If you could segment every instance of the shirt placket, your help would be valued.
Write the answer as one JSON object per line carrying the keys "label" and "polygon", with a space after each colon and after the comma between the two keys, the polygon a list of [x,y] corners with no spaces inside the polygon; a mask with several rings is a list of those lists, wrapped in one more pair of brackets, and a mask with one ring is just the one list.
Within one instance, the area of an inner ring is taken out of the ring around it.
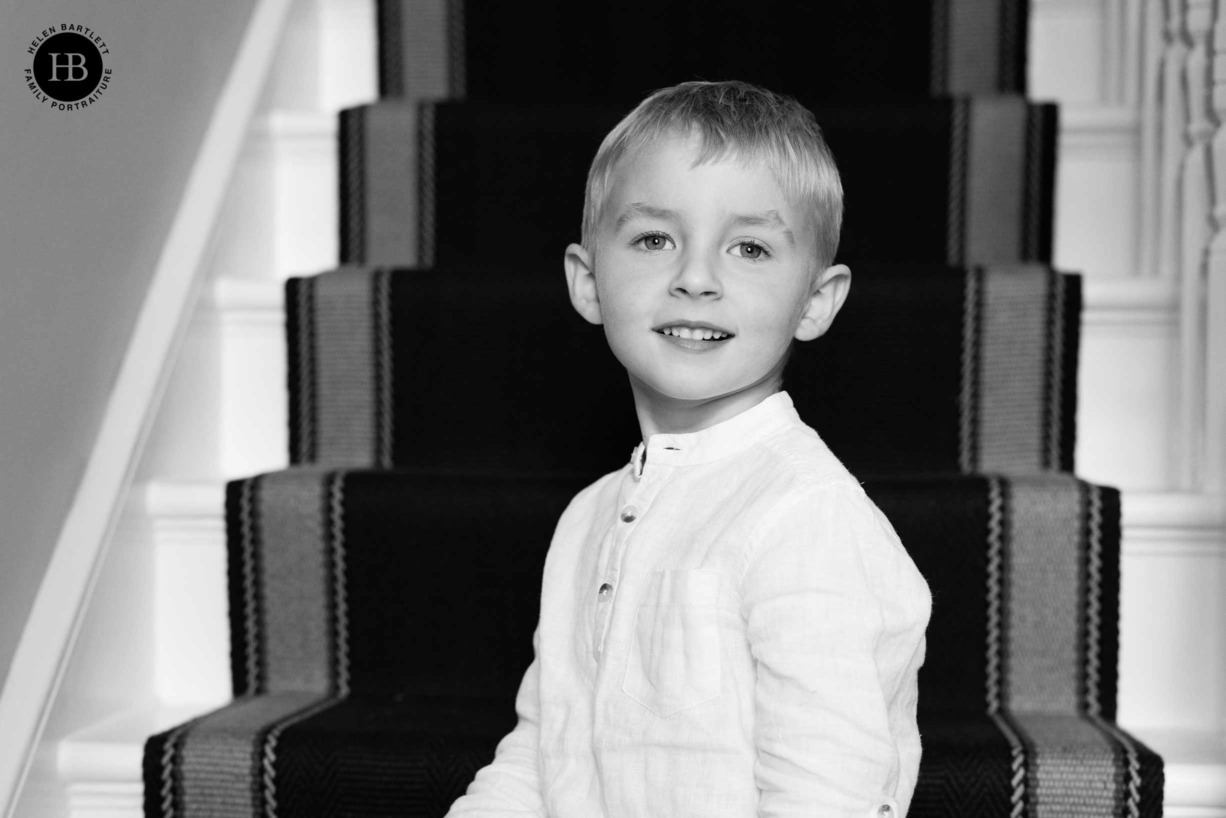
{"label": "shirt placket", "polygon": [[600,561],[600,570],[595,591],[597,597],[593,639],[595,657],[598,662],[602,659],[605,643],[620,582],[623,564],[631,541],[637,531],[639,519],[646,510],[654,490],[653,481],[637,469],[633,479],[633,486],[618,510],[618,516],[606,539],[606,558]]}

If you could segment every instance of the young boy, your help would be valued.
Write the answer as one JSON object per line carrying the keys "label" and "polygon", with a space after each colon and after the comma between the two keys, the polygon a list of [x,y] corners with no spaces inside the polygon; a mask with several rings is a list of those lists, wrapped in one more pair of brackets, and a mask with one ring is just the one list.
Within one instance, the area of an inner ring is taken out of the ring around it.
{"label": "young boy", "polygon": [[534,659],[517,694],[518,724],[448,814],[455,816],[545,815],[566,818],[833,816],[895,818],[905,814],[915,786],[921,751],[916,721],[917,673],[923,660],[931,594],[886,519],[812,429],[800,420],[780,381],[791,343],[814,339],[826,332],[848,293],[851,271],[833,263],[841,223],[842,189],[835,165],[811,113],[793,101],[741,82],[690,82],[652,94],[618,125],[601,144],[588,176],[582,243],[567,246],[564,264],[572,305],[589,322],[602,325],[611,349],[628,373],[643,437],[628,464],[581,491],[562,515],[546,560]]}

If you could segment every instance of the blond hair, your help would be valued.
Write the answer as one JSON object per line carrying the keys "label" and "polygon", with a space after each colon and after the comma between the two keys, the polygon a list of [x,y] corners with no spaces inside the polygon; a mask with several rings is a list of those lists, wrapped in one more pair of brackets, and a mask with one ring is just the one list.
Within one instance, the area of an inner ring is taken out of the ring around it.
{"label": "blond hair", "polygon": [[740,81],[715,82],[691,81],[653,92],[610,131],[599,147],[587,176],[581,242],[595,257],[597,234],[615,173],[621,161],[662,136],[699,136],[701,148],[694,167],[732,154],[743,161],[760,161],[771,171],[785,194],[793,204],[812,214],[820,269],[830,265],[837,251],[842,220],[842,187],[836,164],[812,112],[792,98]]}

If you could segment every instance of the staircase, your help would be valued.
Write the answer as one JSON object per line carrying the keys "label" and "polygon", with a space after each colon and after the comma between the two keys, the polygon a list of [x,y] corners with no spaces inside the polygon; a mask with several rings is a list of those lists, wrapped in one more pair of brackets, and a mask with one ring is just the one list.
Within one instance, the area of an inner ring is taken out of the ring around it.
{"label": "staircase", "polygon": [[[489,127],[446,129],[455,106],[390,106],[333,114],[374,94],[373,87],[328,87],[326,66],[351,62],[353,53],[373,53],[371,10],[362,3],[301,3],[277,64],[286,66],[269,89],[267,110],[249,140],[248,162],[237,179],[206,289],[90,612],[17,814],[134,815],[141,807],[140,757],[144,740],[229,701],[232,679],[242,691],[241,665],[230,668],[230,651],[244,655],[227,624],[225,533],[226,481],[282,469],[289,461],[355,465],[351,438],[332,449],[304,431],[346,407],[304,406],[301,353],[283,342],[283,315],[294,329],[319,310],[303,307],[306,293],[330,287],[324,280],[290,283],[284,304],[280,281],[332,267],[337,257],[331,194],[337,174],[348,185],[339,246],[341,260],[390,265],[434,263],[478,278],[490,262],[468,247],[457,237],[428,239],[430,220],[418,212],[419,233],[381,229],[366,206],[417,208],[420,202],[399,199],[412,190],[371,172],[362,177],[366,199],[354,208],[354,171],[336,171],[335,143],[377,139],[380,128],[422,127],[419,110],[430,111],[439,168],[462,135],[489,133]],[[1085,280],[1077,420],[1077,470],[1083,477],[1124,487],[1119,722],[1160,752],[1166,762],[1166,815],[1226,815],[1226,758],[1216,683],[1225,675],[1220,665],[1223,505],[1217,495],[1170,492],[1157,446],[1121,451],[1117,438],[1096,438],[1103,428],[1155,434],[1153,394],[1129,394],[1120,375],[1120,354],[1160,383],[1175,335],[1175,294],[1165,283]],[[418,438],[410,448],[381,447],[377,422],[361,433],[368,466],[425,467],[433,441]],[[964,429],[951,427],[954,471],[1008,470],[986,449],[995,438],[977,436],[994,421],[988,415],[967,446]],[[1030,467],[1061,469],[1073,460],[1070,437],[1035,441]],[[1074,110],[1071,120],[1065,109],[1060,173],[1100,171],[1088,161],[1071,168],[1066,157],[1093,115]],[[120,671],[107,651],[88,647],[116,644],[108,633],[141,633],[135,653]],[[465,224],[463,193],[434,202],[431,217],[441,224]],[[1011,240],[1041,258],[1046,238],[1019,225]],[[557,236],[539,235],[526,244],[546,262],[558,254]],[[978,235],[972,224],[958,246],[959,256],[933,262],[972,261]],[[452,280],[425,276],[414,283],[446,302]],[[399,274],[362,283],[370,292],[402,285]],[[254,486],[247,481],[230,487],[231,531],[243,502],[237,485]],[[299,78],[317,54],[325,57],[316,80],[304,83]],[[989,273],[980,284],[986,292],[1000,292],[1001,273]],[[480,466],[484,447],[472,443],[464,467]],[[625,456],[616,440],[593,461]],[[300,710],[311,698],[290,696],[284,712]],[[476,148],[496,164],[497,139]],[[1121,412],[1128,399],[1147,402],[1138,413]],[[514,351],[513,339],[482,354]],[[545,471],[563,469],[564,460],[536,465]],[[967,280],[959,276],[950,291],[964,294]],[[351,31],[355,41],[328,39],[339,31]],[[329,325],[321,318],[313,330],[328,338]],[[436,387],[464,396],[463,383]],[[117,689],[99,696],[98,678]],[[1060,260],[1062,233],[1057,229],[1055,253]],[[403,329],[388,334],[403,343]]]}

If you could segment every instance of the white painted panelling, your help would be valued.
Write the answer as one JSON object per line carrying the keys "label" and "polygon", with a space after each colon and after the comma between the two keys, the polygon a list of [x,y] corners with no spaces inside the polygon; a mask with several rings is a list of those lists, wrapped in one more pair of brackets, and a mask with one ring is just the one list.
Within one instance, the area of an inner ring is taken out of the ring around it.
{"label": "white painted panelling", "polygon": [[1100,280],[1089,277],[1083,280],[1085,301],[1078,379],[1077,445],[1075,453],[1076,474],[1088,480],[1129,490],[1162,491],[1172,485],[1175,463],[1175,421],[1179,343],[1174,285],[1162,280]]}
{"label": "white painted panelling", "polygon": [[257,127],[253,138],[268,142],[266,150],[270,159],[274,217],[275,269],[266,271],[278,280],[297,275],[311,275],[336,266],[338,258],[338,234],[337,115],[324,113],[279,111],[270,114]]}
{"label": "white painted panelling", "polygon": [[319,25],[322,33],[317,60],[319,75],[317,110],[330,112],[373,101],[378,97],[377,78],[377,48],[375,43],[376,21],[375,3],[370,0],[316,0],[319,4]]}
{"label": "white painted panelling", "polygon": [[1220,733],[1188,732],[1168,730],[1143,730],[1136,733],[1139,738],[1164,758],[1165,798],[1164,818],[1226,818],[1226,736]]}
{"label": "white painted panelling", "polygon": [[209,308],[202,321],[213,336],[221,368],[219,417],[215,423],[219,428],[219,474],[227,478],[241,477],[284,468],[288,465],[288,396],[283,283],[275,281],[252,281],[219,277],[211,286]]}
{"label": "white painted panelling", "polygon": [[69,818],[142,818],[141,761],[144,739],[208,711],[200,706],[177,706],[151,701],[144,706],[119,713],[82,730],[60,745],[56,760],[59,776],[70,783],[66,789]]}
{"label": "white painted panelling", "polygon": [[268,108],[272,110],[325,112],[332,113],[342,108],[373,101],[377,96],[377,75],[375,33],[375,3],[370,0],[298,0],[278,60],[278,69],[267,92]]}
{"label": "white painted panelling", "polygon": [[168,474],[180,479],[230,478],[284,467],[288,461],[288,397],[282,284],[276,281],[221,277],[208,282],[190,324],[181,355],[168,385],[163,410],[154,424],[146,454],[137,470],[137,481],[148,481]]}
{"label": "white painted panelling", "polygon": [[1062,105],[1060,111],[1059,159],[1056,176],[1055,215],[1053,259],[1059,269],[1081,272],[1091,278],[1137,276],[1138,214],[1139,117],[1130,108],[1075,105]]}
{"label": "white painted panelling", "polygon": [[155,692],[159,700],[171,705],[221,705],[230,699],[228,611],[224,515],[224,484],[219,481],[208,483],[152,483],[143,487],[144,508],[152,524],[155,559]]}
{"label": "white painted panelling", "polygon": [[1221,648],[1226,642],[1226,499],[1220,495],[1125,494],[1123,500],[1124,532],[1121,587],[1119,721],[1130,728],[1226,732],[1226,657]]}
{"label": "white painted panelling", "polygon": [[1104,61],[1103,44],[1104,0],[1031,0],[1030,11],[1028,63],[1028,89],[1030,98],[1038,100],[1054,100],[1063,103],[1098,103],[1103,97],[1105,80],[1103,74]]}

